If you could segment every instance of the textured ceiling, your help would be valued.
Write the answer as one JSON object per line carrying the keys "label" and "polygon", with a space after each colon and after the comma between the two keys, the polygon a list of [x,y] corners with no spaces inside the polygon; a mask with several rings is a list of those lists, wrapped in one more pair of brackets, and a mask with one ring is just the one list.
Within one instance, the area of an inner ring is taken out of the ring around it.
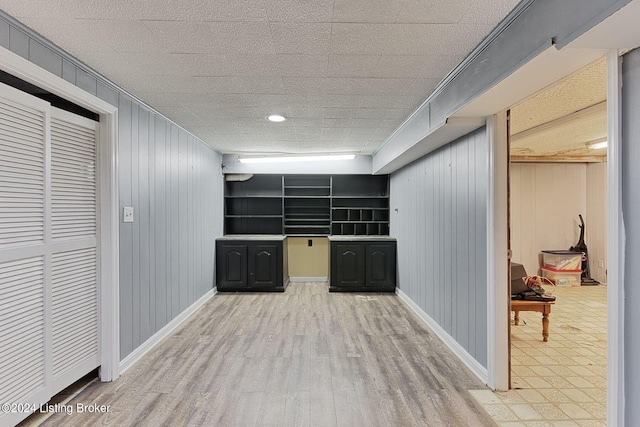
{"label": "textured ceiling", "polygon": [[[517,4],[518,0],[140,0],[133,2],[126,0],[0,0],[1,8],[196,135],[223,153],[318,152],[350,152],[371,154],[386,138],[431,92],[435,87],[495,26]],[[279,112],[290,119],[278,124],[266,122],[265,115]]]}
{"label": "textured ceiling", "polygon": [[606,85],[606,61],[602,60],[554,84],[511,109],[511,154],[515,156],[562,158],[571,158],[602,157],[606,155],[606,149],[589,150],[586,143],[607,139]]}

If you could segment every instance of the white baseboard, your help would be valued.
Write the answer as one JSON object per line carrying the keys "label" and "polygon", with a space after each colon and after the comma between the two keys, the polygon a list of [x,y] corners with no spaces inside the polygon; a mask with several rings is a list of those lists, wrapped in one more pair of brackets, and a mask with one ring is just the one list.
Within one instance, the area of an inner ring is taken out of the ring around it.
{"label": "white baseboard", "polygon": [[488,369],[484,367],[476,360],[452,337],[433,319],[409,297],[403,292],[396,287],[396,293],[400,298],[444,343],[484,384],[488,384]]}
{"label": "white baseboard", "polygon": [[214,287],[181,313],[132,352],[121,361],[119,369],[121,375],[130,368],[146,354],[154,348],[159,343],[168,336],[194,313],[210,299],[214,296],[218,289]]}
{"label": "white baseboard", "polygon": [[291,277],[289,278],[290,282],[326,282],[328,281],[328,277]]}

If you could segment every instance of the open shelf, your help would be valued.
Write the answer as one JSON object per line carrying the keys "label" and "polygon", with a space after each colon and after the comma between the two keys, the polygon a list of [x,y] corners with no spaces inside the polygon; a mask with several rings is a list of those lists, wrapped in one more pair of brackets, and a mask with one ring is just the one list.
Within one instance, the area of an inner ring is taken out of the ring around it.
{"label": "open shelf", "polygon": [[225,226],[226,234],[273,234],[278,235],[282,234],[282,217],[257,217],[229,217],[225,218]]}
{"label": "open shelf", "polygon": [[332,196],[337,197],[345,196],[348,197],[388,197],[388,175],[335,175],[332,180]]}
{"label": "open shelf", "polygon": [[283,209],[282,204],[282,197],[228,197],[226,200],[226,216],[249,215],[254,215],[258,214],[263,215],[278,215],[282,216]]}
{"label": "open shelf", "polygon": [[389,227],[388,223],[370,222],[333,222],[331,227],[332,229],[332,235],[389,235]]}
{"label": "open shelf", "polygon": [[329,197],[330,193],[330,187],[285,187],[284,189],[285,197],[296,196],[320,196]]}
{"label": "open shelf", "polygon": [[327,175],[284,175],[284,184],[285,188],[288,187],[309,188],[316,187],[331,188],[331,176]]}
{"label": "open shelf", "polygon": [[245,181],[225,181],[225,197],[256,197],[260,196],[265,197],[273,196],[278,197],[282,197],[282,175],[260,175],[258,179],[254,177]]}

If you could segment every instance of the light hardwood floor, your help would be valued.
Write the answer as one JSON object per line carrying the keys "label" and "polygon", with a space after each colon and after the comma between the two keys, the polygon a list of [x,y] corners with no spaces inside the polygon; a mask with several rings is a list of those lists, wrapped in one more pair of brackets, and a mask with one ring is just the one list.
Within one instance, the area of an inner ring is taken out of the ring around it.
{"label": "light hardwood floor", "polygon": [[93,382],[68,403],[111,405],[107,414],[54,414],[43,422],[44,426],[75,426],[98,425],[133,426],[495,426],[493,421],[467,390],[485,388],[415,316],[394,294],[329,294],[327,283],[291,283],[284,294],[267,293],[255,294],[218,293],[180,328],[114,383]]}

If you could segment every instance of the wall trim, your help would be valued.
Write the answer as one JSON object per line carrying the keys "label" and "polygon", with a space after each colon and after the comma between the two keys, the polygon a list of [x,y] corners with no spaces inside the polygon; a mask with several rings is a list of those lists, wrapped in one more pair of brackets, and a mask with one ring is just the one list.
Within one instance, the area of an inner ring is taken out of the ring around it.
{"label": "wall trim", "polygon": [[14,53],[0,46],[0,69],[12,75],[46,90],[100,115],[100,125],[98,151],[100,196],[99,222],[100,292],[99,296],[100,300],[99,326],[100,334],[100,357],[101,363],[100,374],[102,381],[111,381],[119,377],[118,368],[120,343],[119,334],[119,201],[117,175],[117,129],[118,123],[117,108]]}
{"label": "wall trim", "polygon": [[290,282],[328,282],[328,277],[324,276],[326,277],[291,277],[289,278]]}
{"label": "wall trim", "polygon": [[505,111],[487,118],[488,163],[487,168],[488,177],[487,209],[487,344],[488,386],[495,390],[508,390],[510,361],[509,342],[510,305],[508,286],[508,269],[510,258],[508,251],[508,171],[509,153],[507,135],[507,116]]}
{"label": "wall trim", "polygon": [[173,319],[122,360],[119,365],[120,373],[123,374],[167,337],[187,320],[200,308],[210,300],[217,292],[217,288],[213,288],[206,293],[190,306]]}
{"label": "wall trim", "polygon": [[608,129],[607,170],[607,252],[608,266],[607,275],[607,308],[608,312],[607,327],[607,426],[625,426],[625,387],[624,326],[625,310],[624,297],[625,233],[624,218],[622,214],[622,203],[621,112],[622,60],[617,50],[612,50],[607,55],[607,117]]}
{"label": "wall trim", "polygon": [[473,374],[485,384],[488,383],[488,370],[475,359],[450,335],[433,319],[406,294],[401,290],[397,288],[396,293],[400,298],[419,318],[427,327],[433,331],[436,335],[454,354],[460,360],[470,369]]}

